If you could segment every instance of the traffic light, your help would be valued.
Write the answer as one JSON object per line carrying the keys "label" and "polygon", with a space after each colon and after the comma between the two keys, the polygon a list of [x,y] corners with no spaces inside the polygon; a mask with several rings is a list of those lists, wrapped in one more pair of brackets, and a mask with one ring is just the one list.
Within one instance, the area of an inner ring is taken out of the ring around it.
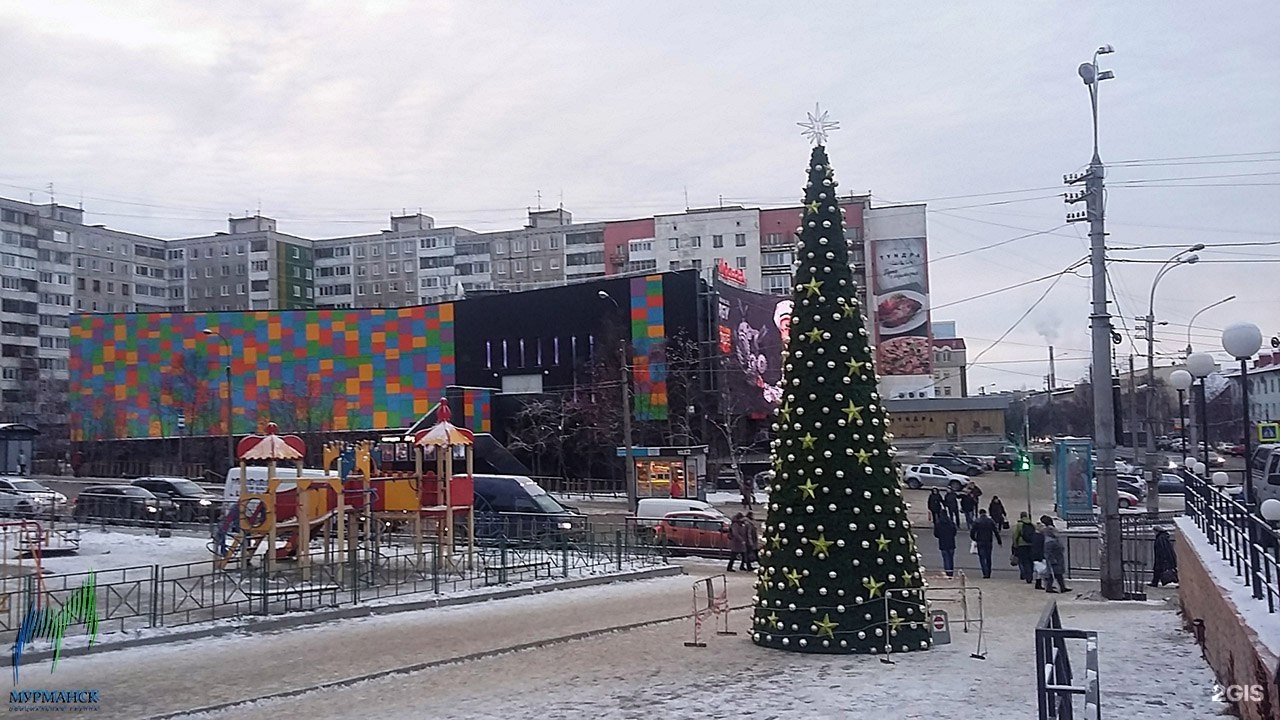
{"label": "traffic light", "polygon": [[1031,470],[1031,462],[1029,454],[1024,451],[1019,454],[1019,460],[1018,471],[1022,473],[1029,473]]}

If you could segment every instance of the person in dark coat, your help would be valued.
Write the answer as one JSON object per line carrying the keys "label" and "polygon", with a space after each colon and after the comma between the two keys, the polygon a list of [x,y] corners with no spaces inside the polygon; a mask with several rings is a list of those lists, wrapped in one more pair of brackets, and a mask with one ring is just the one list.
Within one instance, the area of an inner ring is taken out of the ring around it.
{"label": "person in dark coat", "polygon": [[748,477],[742,477],[739,481],[739,487],[742,498],[742,504],[745,509],[751,509],[755,503],[754,486],[752,479]]}
{"label": "person in dark coat", "polygon": [[960,521],[959,504],[957,494],[949,488],[943,499],[944,505],[946,510],[950,515],[953,523],[958,526]]}
{"label": "person in dark coat", "polygon": [[746,553],[749,534],[743,513],[735,513],[732,519],[729,531],[729,542],[730,556],[726,570],[732,572],[736,570],[734,566],[735,560],[740,560],[742,570],[751,570],[750,562]]}
{"label": "person in dark coat", "polygon": [[[1052,525],[1046,525],[1043,530],[1044,538],[1044,551],[1045,561],[1048,567],[1046,577],[1045,590],[1049,593],[1068,592],[1072,589],[1066,587],[1064,579],[1065,571],[1065,554],[1063,545],[1058,536],[1057,529]],[[1055,591],[1054,586],[1055,579],[1059,589]]]}
{"label": "person in dark coat", "polygon": [[938,489],[934,488],[930,492],[927,504],[931,522],[936,522],[938,516],[942,514],[944,506],[942,497]]}
{"label": "person in dark coat", "polygon": [[1011,543],[1013,556],[1017,561],[1020,579],[1029,584],[1034,581],[1033,561],[1031,557],[1032,543],[1036,532],[1028,512],[1021,512],[1018,521],[1014,524]]}
{"label": "person in dark coat", "polygon": [[937,539],[944,571],[948,577],[954,577],[954,556],[956,545],[957,526],[951,520],[950,515],[941,512],[935,521],[934,526],[934,534]]}
{"label": "person in dark coat", "polygon": [[1050,474],[1052,465],[1052,459],[1050,455],[1045,455],[1042,460],[1042,464],[1046,473],[1046,474]]}
{"label": "person in dark coat", "polygon": [[1153,574],[1149,585],[1153,587],[1170,583],[1176,583],[1177,560],[1172,538],[1168,530],[1164,526],[1157,529],[1154,541]]}
{"label": "person in dark coat", "polygon": [[[1042,516],[1041,521],[1035,525],[1035,531],[1032,537],[1029,554],[1032,562],[1033,572],[1037,562],[1043,563],[1045,559],[1044,552],[1044,543],[1045,537],[1043,533],[1043,529],[1046,525],[1044,521],[1048,520],[1047,516]],[[1043,573],[1035,573],[1034,586],[1037,590],[1042,589]]]}
{"label": "person in dark coat", "polygon": [[977,507],[977,502],[971,492],[963,492],[960,496],[960,510],[964,517],[966,529],[970,529],[973,524]]}
{"label": "person in dark coat", "polygon": [[989,505],[988,512],[997,528],[1006,529],[1010,527],[1007,521],[1007,513],[1002,502],[997,495],[993,495]]}
{"label": "person in dark coat", "polygon": [[747,542],[744,569],[751,569],[754,564],[758,562],[759,542],[759,531],[754,517],[754,513],[749,511],[745,517],[745,524],[747,532]]}
{"label": "person in dark coat", "polygon": [[986,510],[979,510],[978,517],[970,531],[970,539],[975,542],[981,570],[984,578],[990,578],[992,570],[992,558],[993,544],[1002,544],[999,529],[988,515]]}

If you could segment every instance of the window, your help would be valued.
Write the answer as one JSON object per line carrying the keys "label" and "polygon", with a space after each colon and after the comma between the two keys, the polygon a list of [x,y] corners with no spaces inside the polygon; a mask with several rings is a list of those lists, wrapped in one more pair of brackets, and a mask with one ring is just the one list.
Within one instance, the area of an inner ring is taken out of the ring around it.
{"label": "window", "polygon": [[121,283],[121,294],[126,296],[130,295],[130,285],[126,283]]}
{"label": "window", "polygon": [[402,247],[402,252],[407,255],[412,253],[414,248],[414,244],[412,240],[408,240],[403,242]]}
{"label": "window", "polygon": [[76,284],[77,290],[85,290],[86,283],[85,278],[77,278]]}
{"label": "window", "polygon": [[242,243],[237,245],[236,252],[237,255],[244,255],[246,251],[246,246]]}
{"label": "window", "polygon": [[403,273],[412,273],[414,269],[414,263],[410,260],[406,260],[403,264]]}
{"label": "window", "polygon": [[91,259],[90,264],[90,268],[94,271],[99,270],[99,261],[96,259]]}
{"label": "window", "polygon": [[653,249],[653,244],[652,240],[633,241],[629,241],[629,249],[631,253],[644,252],[651,252]]}
{"label": "window", "polygon": [[496,273],[501,276],[508,274],[508,261],[500,260],[495,263],[496,269]]}
{"label": "window", "polygon": [[236,285],[236,295],[242,295],[246,294],[246,286],[243,282]]}
{"label": "window", "polygon": [[379,276],[381,273],[381,268],[380,264],[374,264],[371,269],[371,274],[374,276]]}
{"label": "window", "polygon": [[697,258],[691,259],[691,267],[696,270],[702,270],[702,260]]}
{"label": "window", "polygon": [[701,240],[700,236],[691,236],[689,240],[690,247],[695,248],[701,248]]}
{"label": "window", "polygon": [[399,291],[399,286],[398,282],[389,282],[387,285],[387,289],[388,293],[395,293]]}
{"label": "window", "polygon": [[362,265],[357,267],[357,271],[356,273],[357,277],[363,277],[367,275],[367,266]]}
{"label": "window", "polygon": [[314,293],[312,288],[305,288],[305,295],[307,299],[314,299]]}
{"label": "window", "polygon": [[247,266],[242,263],[236,266],[236,275],[240,276],[244,276],[246,274]]}
{"label": "window", "polygon": [[254,280],[250,282],[251,291],[256,292],[264,292],[269,290],[269,281],[265,280]]}
{"label": "window", "polygon": [[724,244],[723,239],[723,235],[712,235],[713,244],[713,248],[722,248]]}
{"label": "window", "polygon": [[213,250],[212,246],[210,246],[205,248],[205,258],[213,258]]}
{"label": "window", "polygon": [[220,265],[220,273],[222,277],[226,277],[230,276],[231,270],[230,265]]}
{"label": "window", "polygon": [[742,247],[746,246],[746,234],[739,233],[735,235],[735,246]]}
{"label": "window", "polygon": [[205,278],[213,278],[213,267],[208,265],[205,269]]}
{"label": "window", "polygon": [[268,261],[262,260],[258,261],[253,261],[251,264],[251,270],[254,272],[266,272],[268,269]]}
{"label": "window", "polygon": [[536,238],[530,240],[530,251],[540,251],[540,240]]}
{"label": "window", "polygon": [[680,261],[676,260],[670,260],[669,263],[669,270],[676,271],[674,270],[679,270],[680,266]]}
{"label": "window", "polygon": [[736,259],[736,267],[740,269],[745,269],[747,266],[747,256],[738,256]]}
{"label": "window", "polygon": [[373,283],[373,293],[376,295],[380,295],[382,291],[381,283]]}
{"label": "window", "polygon": [[366,285],[362,284],[357,284],[357,292],[356,294],[361,296],[366,295]]}
{"label": "window", "polygon": [[228,297],[230,293],[229,292],[229,286],[224,284],[220,286],[220,295],[223,297]]}
{"label": "window", "polygon": [[559,241],[558,237],[552,236],[549,240],[549,249],[555,250],[559,248]]}
{"label": "window", "polygon": [[524,252],[525,247],[523,240],[512,240],[512,252],[515,253],[520,252]]}
{"label": "window", "polygon": [[92,280],[92,290],[96,293],[101,292],[101,281],[97,280]]}
{"label": "window", "polygon": [[521,259],[513,260],[513,273],[518,274],[523,274],[526,268],[526,264],[525,260]]}
{"label": "window", "polygon": [[560,268],[560,262],[558,258],[551,258],[549,261],[549,268],[554,270]]}
{"label": "window", "polygon": [[299,259],[301,256],[300,249],[296,246],[290,246],[291,256],[294,259]]}
{"label": "window", "polygon": [[387,255],[398,255],[398,243],[392,242],[387,244]]}
{"label": "window", "polygon": [[948,385],[943,385],[943,396],[952,396],[952,388]]}
{"label": "window", "polygon": [[111,281],[107,281],[106,286],[106,292],[110,294],[114,294],[115,288],[115,283]]}
{"label": "window", "polygon": [[366,250],[364,246],[356,246],[355,251],[355,258],[364,258],[366,255]]}
{"label": "window", "polygon": [[541,271],[543,268],[542,259],[533,259],[531,262],[531,267],[532,271]]}
{"label": "window", "polygon": [[398,273],[398,264],[394,262],[390,262],[387,267],[387,274],[394,275]]}
{"label": "window", "polygon": [[301,297],[301,288],[296,284],[291,286],[292,292],[292,296],[296,298]]}
{"label": "window", "polygon": [[373,245],[370,249],[370,253],[372,257],[379,257],[381,254],[381,245]]}
{"label": "window", "polygon": [[679,239],[674,237],[669,239],[669,250],[679,250]]}
{"label": "window", "polygon": [[790,294],[792,285],[791,276],[787,274],[781,275],[765,275],[763,279],[765,291],[771,294],[780,295],[786,295]]}

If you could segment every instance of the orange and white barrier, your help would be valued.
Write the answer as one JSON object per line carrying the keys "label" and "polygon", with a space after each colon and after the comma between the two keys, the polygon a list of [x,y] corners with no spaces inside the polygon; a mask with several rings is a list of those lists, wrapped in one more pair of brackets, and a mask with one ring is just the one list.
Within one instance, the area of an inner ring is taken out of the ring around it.
{"label": "orange and white barrier", "polygon": [[[723,573],[696,581],[693,585],[693,641],[684,643],[685,647],[706,647],[706,643],[702,641],[702,628],[710,618],[712,627],[718,628],[723,626],[723,630],[717,629],[716,635],[736,635],[737,632],[729,630],[729,614],[730,608],[727,593],[727,577]],[[717,618],[723,621],[718,623]]]}

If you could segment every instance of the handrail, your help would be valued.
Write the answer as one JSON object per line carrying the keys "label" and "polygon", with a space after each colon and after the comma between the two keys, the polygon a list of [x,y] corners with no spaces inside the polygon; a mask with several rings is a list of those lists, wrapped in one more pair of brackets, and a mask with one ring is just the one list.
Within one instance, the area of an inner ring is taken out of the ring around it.
{"label": "handrail", "polygon": [[1224,561],[1233,568],[1237,577],[1243,577],[1250,588],[1254,599],[1265,602],[1269,613],[1280,613],[1280,531],[1273,527],[1243,503],[1202,478],[1191,476],[1185,478],[1187,515],[1191,517],[1210,543],[1216,548]]}

